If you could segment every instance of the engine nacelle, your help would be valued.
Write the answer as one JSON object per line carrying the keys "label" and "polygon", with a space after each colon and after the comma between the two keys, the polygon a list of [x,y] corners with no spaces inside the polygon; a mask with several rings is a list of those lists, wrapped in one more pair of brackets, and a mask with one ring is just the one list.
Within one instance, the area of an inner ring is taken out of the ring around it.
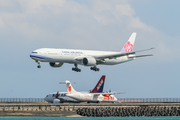
{"label": "engine nacelle", "polygon": [[54,98],[53,103],[59,103],[62,102],[58,99],[55,99]]}
{"label": "engine nacelle", "polygon": [[51,62],[48,64],[52,67],[60,67],[64,64],[61,62]]}
{"label": "engine nacelle", "polygon": [[88,57],[86,58],[87,57],[83,58],[83,64],[86,66],[95,66],[96,64],[96,59],[93,57]]}

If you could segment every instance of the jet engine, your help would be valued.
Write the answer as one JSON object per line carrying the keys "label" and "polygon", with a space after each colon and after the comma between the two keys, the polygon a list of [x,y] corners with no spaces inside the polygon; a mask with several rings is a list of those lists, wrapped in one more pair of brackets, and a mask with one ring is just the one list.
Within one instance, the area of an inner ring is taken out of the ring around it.
{"label": "jet engine", "polygon": [[83,64],[86,66],[95,66],[96,64],[96,59],[93,57],[88,57],[86,58],[87,57],[83,58]]}
{"label": "jet engine", "polygon": [[48,64],[52,67],[60,67],[64,64],[61,62],[51,62]]}
{"label": "jet engine", "polygon": [[54,98],[53,103],[59,103],[62,102],[58,99],[55,99]]}

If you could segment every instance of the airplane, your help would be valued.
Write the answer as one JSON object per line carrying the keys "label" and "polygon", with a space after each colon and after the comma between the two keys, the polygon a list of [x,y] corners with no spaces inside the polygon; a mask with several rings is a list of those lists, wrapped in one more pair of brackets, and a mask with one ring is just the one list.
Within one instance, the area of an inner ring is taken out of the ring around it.
{"label": "airplane", "polygon": [[90,93],[92,92],[86,93],[74,91],[76,90],[74,89],[69,81],[64,81],[66,82],[61,82],[61,84],[66,84],[67,90],[67,94],[65,95],[80,102],[95,103],[106,102],[110,102],[114,103],[117,102],[117,98],[113,95],[116,94],[121,94],[125,92],[116,92],[102,93],[104,92]]}
{"label": "airplane", "polygon": [[[61,92],[57,91],[59,92],[54,92],[47,95],[47,96],[43,99],[49,103],[57,103],[70,102],[76,103],[80,102],[65,95],[69,92]],[[103,91],[103,89],[105,81],[105,75],[103,75],[98,82],[94,88],[94,89],[89,92],[82,92],[87,94],[88,93],[102,93]]]}
{"label": "airplane", "polygon": [[81,72],[81,69],[78,68],[78,65],[91,66],[90,69],[94,71],[99,71],[100,69],[95,66],[100,65],[114,65],[126,62],[131,61],[139,57],[153,56],[151,55],[153,54],[143,55],[134,55],[135,53],[150,50],[155,48],[153,48],[137,51],[132,51],[134,46],[136,35],[135,31],[130,37],[127,42],[124,46],[120,52],[104,51],[83,50],[69,49],[48,48],[43,48],[35,50],[30,54],[30,57],[38,63],[38,68],[41,68],[40,62],[49,62],[49,65],[54,68],[60,67],[65,63],[74,64],[75,67],[71,69],[77,72]]}

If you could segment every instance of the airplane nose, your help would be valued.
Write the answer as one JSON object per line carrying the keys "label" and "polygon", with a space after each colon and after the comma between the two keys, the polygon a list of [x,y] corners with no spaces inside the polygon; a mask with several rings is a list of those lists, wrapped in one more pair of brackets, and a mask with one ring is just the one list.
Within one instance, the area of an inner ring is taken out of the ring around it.
{"label": "airplane nose", "polygon": [[36,60],[37,55],[35,54],[30,54],[30,57],[34,60]]}
{"label": "airplane nose", "polygon": [[33,54],[30,54],[31,59],[33,56]]}
{"label": "airplane nose", "polygon": [[45,97],[44,100],[47,101],[47,97]]}
{"label": "airplane nose", "polygon": [[30,54],[30,58],[33,59],[34,55],[35,54]]}
{"label": "airplane nose", "polygon": [[38,53],[37,51],[33,51],[30,55],[31,59],[33,57],[36,57]]}

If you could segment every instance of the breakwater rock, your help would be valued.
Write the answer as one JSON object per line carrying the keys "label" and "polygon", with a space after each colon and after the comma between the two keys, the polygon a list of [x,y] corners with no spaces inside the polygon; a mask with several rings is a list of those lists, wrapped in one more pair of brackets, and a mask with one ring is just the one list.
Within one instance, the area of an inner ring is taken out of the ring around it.
{"label": "breakwater rock", "polygon": [[131,106],[127,106],[125,107],[108,107],[88,108],[80,108],[76,110],[77,114],[81,115],[81,116],[104,117],[122,117],[139,116],[180,116],[180,107],[178,106],[174,107],[176,106],[171,107],[173,106],[135,106],[129,107]]}
{"label": "breakwater rock", "polygon": [[104,117],[117,116],[127,117],[130,116],[180,116],[180,104],[178,103],[115,103],[117,104],[102,103],[96,104],[98,103],[88,103],[90,104],[84,103],[69,103],[48,104],[42,103],[44,104],[39,103],[33,104],[35,103],[27,103],[21,104],[23,103],[16,104],[12,103],[6,104],[8,103],[1,103],[0,106],[0,116],[55,116],[79,116],[77,117],[84,116]]}

